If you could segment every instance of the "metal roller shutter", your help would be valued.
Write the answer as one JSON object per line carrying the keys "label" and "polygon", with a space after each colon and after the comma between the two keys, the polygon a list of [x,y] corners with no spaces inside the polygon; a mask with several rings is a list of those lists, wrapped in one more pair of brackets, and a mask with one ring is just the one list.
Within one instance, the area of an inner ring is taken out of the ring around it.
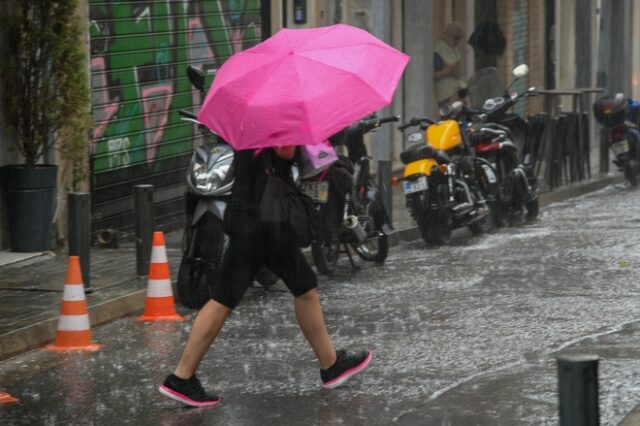
{"label": "metal roller shutter", "polygon": [[133,185],[150,183],[155,187],[156,223],[160,228],[181,221],[183,206],[184,178],[192,149],[200,141],[195,127],[180,120],[179,109],[197,111],[202,100],[200,94],[192,88],[186,74],[188,64],[200,65],[208,73],[210,82],[215,72],[232,53],[256,45],[261,39],[260,0],[229,0],[225,1],[195,0],[116,1],[90,0],[92,109],[95,124],[91,149],[92,197],[94,229],[132,230],[134,221]]}

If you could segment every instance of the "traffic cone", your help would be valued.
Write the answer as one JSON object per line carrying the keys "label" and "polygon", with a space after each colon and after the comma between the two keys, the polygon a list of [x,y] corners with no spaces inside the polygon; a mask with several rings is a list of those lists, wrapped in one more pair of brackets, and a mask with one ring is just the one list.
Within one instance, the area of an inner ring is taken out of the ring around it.
{"label": "traffic cone", "polygon": [[19,400],[8,393],[0,391],[0,404],[5,404],[18,402]]}
{"label": "traffic cone", "polygon": [[166,252],[164,236],[160,230],[153,233],[153,244],[149,269],[147,293],[145,301],[145,307],[143,315],[138,319],[142,321],[169,320],[184,320],[185,318],[177,314],[175,307],[175,303],[172,288],[169,265]]}
{"label": "traffic cone", "polygon": [[67,274],[57,327],[56,337],[54,343],[45,347],[45,350],[55,351],[60,350],[73,350],[94,351],[103,347],[103,345],[96,344],[92,344],[90,324],[79,260],[79,256],[70,256]]}

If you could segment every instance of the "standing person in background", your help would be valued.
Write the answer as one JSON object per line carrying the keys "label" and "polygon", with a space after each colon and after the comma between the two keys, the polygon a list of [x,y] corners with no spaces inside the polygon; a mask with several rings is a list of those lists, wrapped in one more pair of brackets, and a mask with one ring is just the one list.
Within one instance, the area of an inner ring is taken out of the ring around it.
{"label": "standing person in background", "polygon": [[460,41],[464,36],[464,30],[461,24],[454,22],[449,22],[444,27],[442,37],[436,45],[434,52],[434,74],[436,98],[439,107],[454,101],[458,99],[458,95],[460,91],[466,88],[466,85],[460,77],[462,71],[461,66],[461,57],[459,53],[456,49]]}

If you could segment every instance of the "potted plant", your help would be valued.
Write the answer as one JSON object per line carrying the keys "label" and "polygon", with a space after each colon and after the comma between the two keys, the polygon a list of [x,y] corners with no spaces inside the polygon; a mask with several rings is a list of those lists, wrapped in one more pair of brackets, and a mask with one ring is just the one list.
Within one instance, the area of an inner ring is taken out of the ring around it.
{"label": "potted plant", "polygon": [[88,65],[81,38],[84,30],[78,11],[78,0],[10,0],[4,4],[0,26],[1,38],[6,44],[6,54],[0,61],[0,80],[2,100],[3,125],[7,131],[9,141],[24,159],[23,163],[3,167],[11,247],[15,251],[43,251],[48,249],[58,172],[56,165],[44,164],[49,150],[58,149],[62,158],[71,165],[72,173],[61,173],[63,187],[67,174],[72,176],[72,186],[85,169],[89,126],[90,128]]}

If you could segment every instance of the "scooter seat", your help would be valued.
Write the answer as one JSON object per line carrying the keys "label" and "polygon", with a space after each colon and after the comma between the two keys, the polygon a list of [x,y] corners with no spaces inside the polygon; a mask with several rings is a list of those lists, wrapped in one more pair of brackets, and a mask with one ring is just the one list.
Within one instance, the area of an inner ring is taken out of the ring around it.
{"label": "scooter seat", "polygon": [[417,161],[425,159],[433,159],[440,164],[452,162],[450,158],[445,152],[441,150],[437,150],[429,145],[416,145],[400,153],[400,158],[403,164],[408,164]]}

